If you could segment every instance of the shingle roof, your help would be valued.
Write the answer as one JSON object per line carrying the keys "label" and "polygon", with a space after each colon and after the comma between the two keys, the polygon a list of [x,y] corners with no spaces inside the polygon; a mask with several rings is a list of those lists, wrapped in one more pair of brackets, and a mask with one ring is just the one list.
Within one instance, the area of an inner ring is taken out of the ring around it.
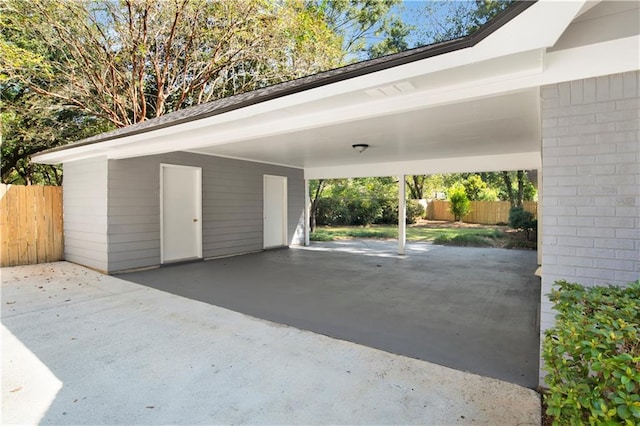
{"label": "shingle roof", "polygon": [[384,70],[462,49],[472,47],[535,3],[538,0],[524,0],[515,2],[475,32],[465,37],[420,47],[398,53],[356,63],[293,80],[186,108],[135,124],[100,134],[66,145],[43,151],[39,154],[51,153],[86,145],[112,140],[160,129],[209,117],[281,97]]}

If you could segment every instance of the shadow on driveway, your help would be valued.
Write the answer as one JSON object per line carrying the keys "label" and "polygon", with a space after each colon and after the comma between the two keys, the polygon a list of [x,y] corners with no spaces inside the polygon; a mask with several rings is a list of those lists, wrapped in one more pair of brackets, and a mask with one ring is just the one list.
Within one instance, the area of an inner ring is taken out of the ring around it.
{"label": "shadow on driveway", "polygon": [[395,353],[535,388],[538,382],[539,332],[538,319],[540,284],[534,273],[537,266],[535,251],[434,246],[428,243],[409,244],[406,257],[395,255],[395,241],[346,241],[329,243],[315,243],[311,247],[276,250],[202,262],[167,266],[156,269],[119,275],[123,279],[260,318]]}

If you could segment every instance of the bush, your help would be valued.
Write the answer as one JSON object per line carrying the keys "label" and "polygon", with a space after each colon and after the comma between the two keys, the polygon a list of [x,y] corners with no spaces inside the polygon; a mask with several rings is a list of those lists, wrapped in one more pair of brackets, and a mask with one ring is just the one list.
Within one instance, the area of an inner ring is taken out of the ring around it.
{"label": "bush", "polygon": [[460,234],[455,236],[445,235],[440,235],[434,239],[433,243],[439,245],[463,246],[470,247],[493,247],[494,245],[490,238],[486,236],[474,234]]}
{"label": "bush", "polygon": [[[317,226],[344,226],[353,225],[366,226],[374,223],[379,224],[397,224],[398,220],[398,200],[389,198],[371,199],[364,198],[347,200],[330,198],[322,198],[318,200],[316,222]],[[424,208],[417,200],[409,200],[407,203],[407,219],[406,224],[415,223],[417,219],[424,215]]]}
{"label": "bush", "polygon": [[[379,219],[374,223],[381,224],[398,224],[398,199],[386,199],[382,204],[382,213]],[[418,219],[423,217],[425,212],[424,207],[416,200],[408,200],[406,206],[406,224],[414,224]]]}
{"label": "bush", "polygon": [[536,235],[537,229],[537,220],[531,212],[524,210],[524,208],[520,206],[521,207],[511,207],[509,214],[509,226],[512,228],[523,231],[526,233],[527,240],[531,240],[531,236]]}
{"label": "bush", "polygon": [[460,221],[464,216],[470,212],[470,202],[465,191],[464,186],[460,185],[456,185],[450,189],[448,196],[450,203],[450,212],[454,215],[455,221]]}
{"label": "bush", "polygon": [[546,331],[543,346],[543,356],[548,374],[546,380],[550,390],[545,396],[547,411],[557,425],[592,424],[622,424],[633,425],[640,422],[640,280],[624,288],[611,286],[586,288],[580,285],[559,281],[549,297],[558,313],[555,326]]}

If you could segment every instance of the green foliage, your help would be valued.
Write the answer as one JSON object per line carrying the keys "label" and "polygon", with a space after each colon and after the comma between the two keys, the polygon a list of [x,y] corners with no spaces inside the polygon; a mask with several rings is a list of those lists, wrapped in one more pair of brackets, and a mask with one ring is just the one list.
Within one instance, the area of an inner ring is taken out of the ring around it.
{"label": "green foliage", "polygon": [[[365,226],[373,224],[396,224],[398,221],[398,203],[397,199],[380,198],[350,198],[346,199],[340,198],[319,198],[317,204],[316,221],[317,225],[324,226],[339,226],[346,225]],[[407,204],[407,212],[406,223],[411,224],[424,215],[424,207],[414,200],[410,200]]]}
{"label": "green foliage", "polygon": [[337,239],[360,238],[387,239],[394,239],[398,237],[397,227],[385,226],[370,226],[368,227],[329,227],[316,229],[310,236],[311,241],[332,241]]}
{"label": "green foliage", "polygon": [[426,211],[423,205],[416,200],[407,200],[406,223],[411,224],[416,223],[417,220],[425,216]]}
{"label": "green foliage", "polygon": [[[433,241],[439,238],[443,241],[450,241],[458,239],[457,241],[462,241],[466,238],[460,236],[472,235],[484,238],[487,241],[497,241],[505,236],[500,230],[488,228],[473,229],[471,228],[435,228],[419,226],[407,226],[407,241]],[[355,238],[375,238],[392,239],[398,237],[398,231],[397,224],[393,225],[377,225],[363,227],[346,226],[338,227],[334,226],[317,228],[310,236],[313,241],[331,241],[336,239]]]}
{"label": "green foliage", "polygon": [[462,184],[469,200],[472,201],[480,200],[482,198],[482,194],[487,191],[488,187],[486,182],[484,182],[480,176],[476,174],[472,174],[463,181]]}
{"label": "green foliage", "polygon": [[443,245],[463,246],[476,247],[493,247],[493,242],[488,238],[484,236],[476,234],[461,234],[463,235],[447,236],[445,235],[437,237],[433,242],[434,244]]}
{"label": "green foliage", "polygon": [[611,286],[586,288],[578,284],[558,281],[549,297],[558,313],[555,326],[546,331],[543,346],[543,355],[549,391],[545,398],[548,414],[554,418],[554,425],[602,424],[613,425],[634,425],[640,423],[640,280],[624,288]]}
{"label": "green foliage", "polygon": [[[398,200],[396,199],[386,200],[386,202],[382,205],[383,209],[381,217],[376,219],[374,223],[381,224],[398,224]],[[424,216],[425,210],[423,206],[416,200],[408,200],[406,204],[406,223],[411,224],[416,223],[416,221]]]}
{"label": "green foliage", "polygon": [[343,64],[342,38],[329,25],[318,11],[302,0],[166,1],[143,1],[4,0],[0,6],[0,85],[3,113],[2,176],[3,182],[30,183],[49,175],[52,181],[61,181],[60,169],[30,164],[30,155],[116,127],[122,127],[186,107],[334,68]]}
{"label": "green foliage", "polygon": [[511,207],[509,214],[509,226],[512,228],[523,231],[525,232],[528,240],[531,240],[532,236],[536,235],[537,227],[537,220],[531,212],[527,211],[522,207]]}
{"label": "green foliage", "polygon": [[405,24],[394,11],[394,7],[400,4],[401,0],[308,0],[306,3],[320,14],[331,30],[342,39],[342,49],[348,61],[359,61],[398,52],[408,48],[406,38],[413,28]]}
{"label": "green foliage", "polygon": [[459,184],[454,186],[449,190],[448,196],[450,203],[450,210],[454,217],[456,221],[460,221],[464,216],[470,212],[470,202],[467,196],[464,186]]}

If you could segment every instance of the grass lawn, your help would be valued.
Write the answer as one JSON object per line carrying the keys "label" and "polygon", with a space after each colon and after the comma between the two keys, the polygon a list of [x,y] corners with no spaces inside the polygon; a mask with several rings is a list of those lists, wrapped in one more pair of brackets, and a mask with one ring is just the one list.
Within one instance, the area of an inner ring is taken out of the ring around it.
{"label": "grass lawn", "polygon": [[[522,248],[536,249],[536,243],[527,241],[518,233],[503,226],[487,226],[471,224],[428,221],[422,221],[416,224],[407,226],[407,241],[431,241],[437,244],[463,246]],[[398,239],[398,227],[394,225],[372,225],[367,227],[355,226],[327,227],[318,227],[310,236],[311,241],[331,241],[345,239]]]}

